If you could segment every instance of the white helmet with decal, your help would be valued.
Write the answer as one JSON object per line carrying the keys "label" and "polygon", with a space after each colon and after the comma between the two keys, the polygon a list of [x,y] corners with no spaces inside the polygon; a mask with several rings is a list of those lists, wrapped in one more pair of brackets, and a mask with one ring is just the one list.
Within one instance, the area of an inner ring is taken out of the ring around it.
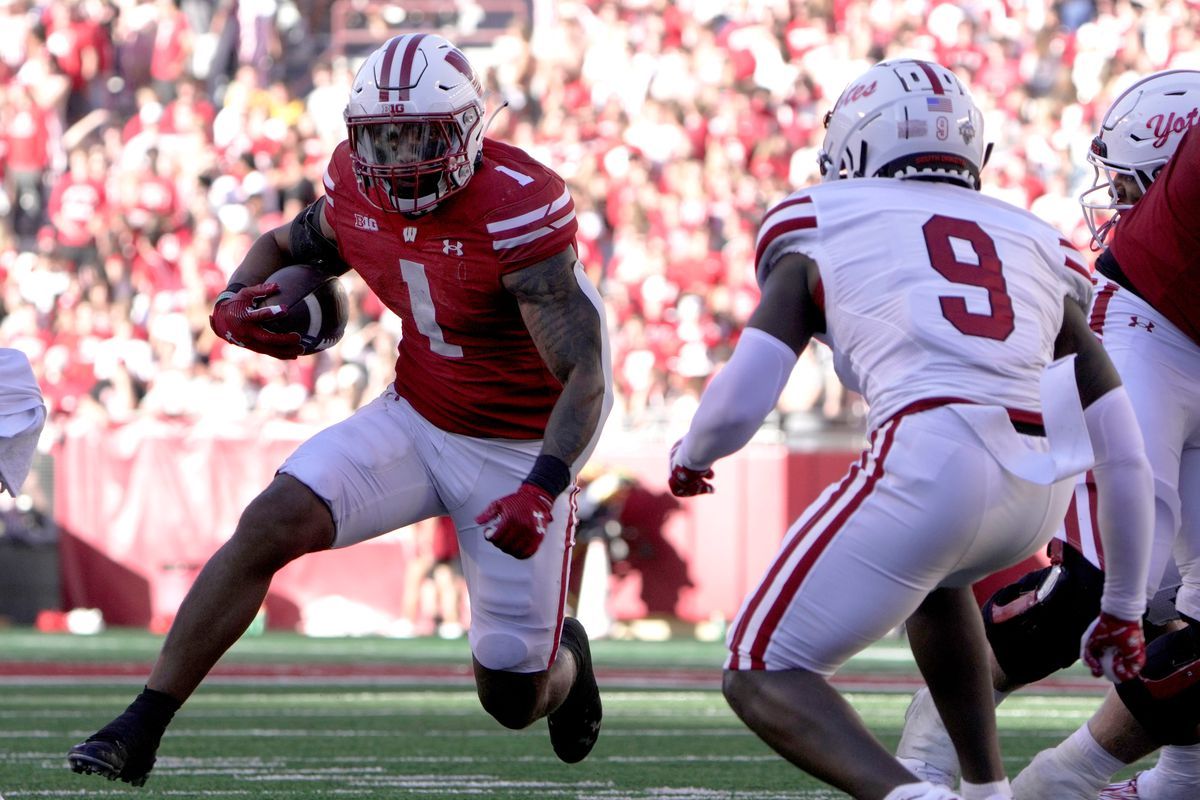
{"label": "white helmet with decal", "polygon": [[[1179,69],[1155,73],[1133,84],[1112,103],[1102,121],[1099,133],[1093,138],[1087,158],[1094,168],[1094,181],[1079,199],[1096,247],[1102,247],[1121,210],[1128,209],[1145,192],[1174,153],[1187,129],[1200,123],[1200,71]],[[1105,221],[1099,222],[1097,212],[1115,212]]]}
{"label": "white helmet with decal", "polygon": [[966,88],[950,69],[932,62],[902,58],[880,62],[846,87],[825,119],[826,133],[818,158],[823,181],[860,177],[889,177],[948,180],[979,189],[979,174],[989,151],[983,140],[983,117]]}
{"label": "white helmet with decal", "polygon": [[353,170],[364,195],[382,211],[415,213],[427,210],[464,187],[472,176],[482,147],[485,126],[482,84],[464,55],[447,40],[434,34],[415,33],[395,36],[368,56],[354,78],[345,112]]}

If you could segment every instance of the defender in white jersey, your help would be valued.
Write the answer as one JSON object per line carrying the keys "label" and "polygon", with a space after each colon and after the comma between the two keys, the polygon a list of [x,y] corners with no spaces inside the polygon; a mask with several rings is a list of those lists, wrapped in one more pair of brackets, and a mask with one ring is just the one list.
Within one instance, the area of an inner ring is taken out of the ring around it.
{"label": "defender in white jersey", "polygon": [[969,584],[1044,547],[1067,508],[1074,476],[1094,463],[1121,477],[1108,502],[1123,504],[1126,539],[1111,545],[1123,568],[1109,571],[1103,614],[1083,647],[1119,675],[1135,675],[1143,657],[1140,625],[1150,525],[1151,481],[1131,409],[1112,365],[1088,330],[1083,308],[1090,300],[1091,280],[1077,253],[1054,231],[1024,211],[976,193],[984,159],[982,116],[952,71],[927,61],[897,60],[878,64],[845,89],[829,116],[821,163],[825,183],[792,195],[769,212],[760,230],[755,267],[763,296],[730,361],[707,388],[688,432],[672,450],[670,486],[679,497],[711,492],[712,462],[743,447],[775,404],[800,353],[815,334],[831,345],[840,379],[863,394],[870,406],[868,447],[843,480],[831,486],[792,524],[769,571],[746,600],[729,633],[724,689],[727,700],[749,727],[792,763],[856,797],[871,800],[924,800],[960,796],[916,778],[869,733],[827,679],[853,654],[906,620],[915,657],[949,726],[965,777],[962,798],[1010,797],[999,753],[982,626]]}
{"label": "defender in white jersey", "polygon": [[[1017,797],[1096,798],[1115,800],[1192,800],[1200,781],[1200,684],[1190,680],[1200,664],[1200,594],[1179,589],[1185,575],[1200,588],[1200,568],[1188,554],[1200,552],[1200,519],[1195,512],[1200,476],[1200,361],[1200,273],[1193,213],[1200,205],[1200,184],[1193,179],[1200,164],[1200,136],[1189,128],[1200,121],[1200,70],[1165,70],[1135,82],[1109,106],[1088,155],[1096,179],[1080,199],[1099,255],[1090,323],[1128,389],[1155,480],[1154,544],[1148,573],[1146,626],[1147,662],[1140,675],[1114,688],[1094,715],[1058,747],[1045,751],[1013,782]],[[1073,664],[1078,657],[1077,641],[1099,609],[1106,562],[1094,476],[1089,472],[1078,480],[1065,522],[1050,547],[1051,565],[1032,572],[996,592],[982,610],[993,659],[992,676],[998,702],[1014,690]],[[911,702],[897,753],[913,771],[950,785],[957,772],[957,758],[926,689],[922,689]],[[1155,768],[1103,789],[1104,782],[1116,771],[1163,746]],[[1169,559],[1173,545],[1180,569]]]}

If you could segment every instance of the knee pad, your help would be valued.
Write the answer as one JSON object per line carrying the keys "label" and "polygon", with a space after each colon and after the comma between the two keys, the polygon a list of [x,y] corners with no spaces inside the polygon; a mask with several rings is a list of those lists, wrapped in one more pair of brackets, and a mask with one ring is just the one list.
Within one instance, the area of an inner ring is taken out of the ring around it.
{"label": "knee pad", "polygon": [[1116,685],[1118,694],[1130,713],[1160,745],[1193,745],[1200,742],[1200,627],[1190,621],[1187,627],[1160,636],[1147,647],[1147,662],[1139,677]]}
{"label": "knee pad", "polygon": [[1081,636],[1099,613],[1104,574],[1071,547],[1063,550],[1063,563],[1032,572],[996,592],[983,607],[985,631],[997,662],[1010,680],[1024,684],[1032,683],[1074,663],[1079,657]]}
{"label": "knee pad", "polygon": [[526,643],[520,638],[512,634],[501,632],[485,633],[473,641],[472,646],[473,656],[485,669],[501,671],[511,670],[524,662],[529,653]]}

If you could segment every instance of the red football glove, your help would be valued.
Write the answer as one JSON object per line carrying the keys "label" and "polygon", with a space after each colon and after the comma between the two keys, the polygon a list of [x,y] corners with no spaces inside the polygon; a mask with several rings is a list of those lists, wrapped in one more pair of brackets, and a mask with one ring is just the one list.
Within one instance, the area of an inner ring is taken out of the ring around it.
{"label": "red football glove", "polygon": [[670,457],[670,475],[668,483],[673,494],[678,497],[687,497],[714,492],[714,487],[709,481],[715,475],[711,468],[704,470],[696,470],[688,467],[679,462],[680,457],[681,439],[672,446]]}
{"label": "red football glove", "polygon": [[1132,679],[1140,673],[1146,661],[1145,644],[1140,620],[1126,621],[1103,612],[1091,624],[1082,637],[1081,657],[1096,678],[1103,676],[1115,683]]}
{"label": "red football glove", "polygon": [[517,491],[492,502],[476,519],[477,523],[484,525],[484,538],[504,552],[518,559],[527,559],[534,555],[540,546],[545,535],[547,526],[553,519],[551,514],[554,500],[547,491],[531,483],[522,483]]}
{"label": "red football glove", "polygon": [[217,335],[235,345],[284,360],[294,359],[303,354],[300,334],[294,332],[284,333],[272,332],[261,326],[263,322],[285,313],[280,306],[255,307],[257,303],[278,291],[278,284],[269,283],[243,287],[230,299],[219,298],[210,317],[210,326]]}

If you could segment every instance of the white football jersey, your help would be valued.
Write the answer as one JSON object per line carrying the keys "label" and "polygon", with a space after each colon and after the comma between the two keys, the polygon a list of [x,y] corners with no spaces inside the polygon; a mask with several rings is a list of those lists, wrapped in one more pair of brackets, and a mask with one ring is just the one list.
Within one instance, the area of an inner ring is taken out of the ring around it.
{"label": "white football jersey", "polygon": [[1053,345],[1062,323],[1064,295],[1088,306],[1092,289],[1090,272],[1081,256],[1060,233],[1025,210],[956,185],[880,178],[823,183],[794,193],[769,211],[759,231],[755,266],[760,285],[779,258],[788,253],[805,253],[818,263],[827,331],[822,338],[832,347],[837,375],[848,387],[862,394],[870,407],[868,423],[871,429],[912,403],[937,399],[955,399],[1041,413],[1040,377],[1053,358]]}

